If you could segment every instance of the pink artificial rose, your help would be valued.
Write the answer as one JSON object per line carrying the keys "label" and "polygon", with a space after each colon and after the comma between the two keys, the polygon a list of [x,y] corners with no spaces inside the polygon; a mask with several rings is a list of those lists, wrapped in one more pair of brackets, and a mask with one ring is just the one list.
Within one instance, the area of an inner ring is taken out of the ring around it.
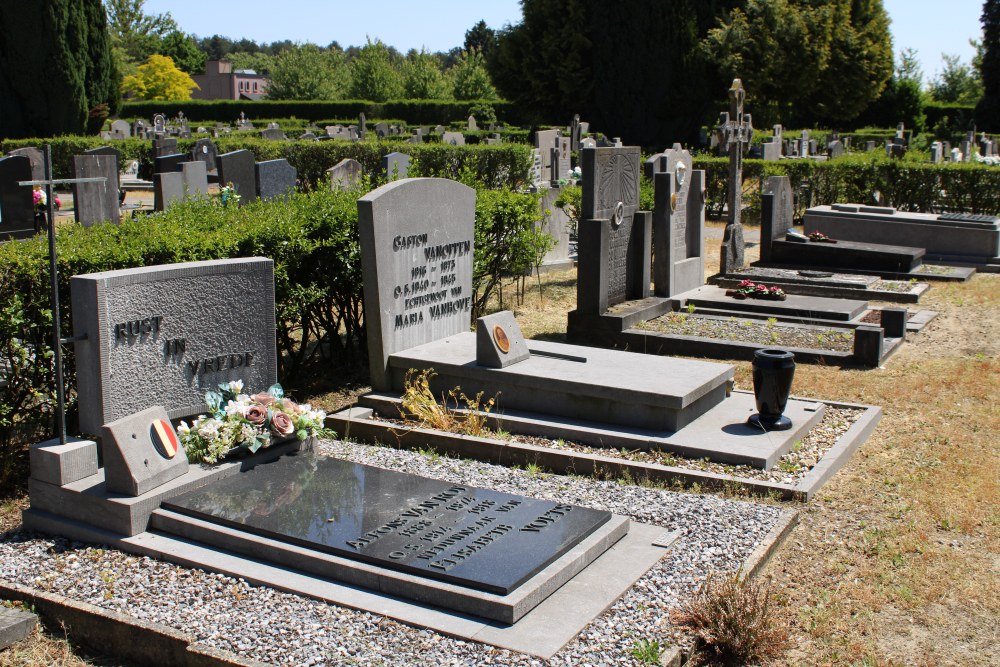
{"label": "pink artificial rose", "polygon": [[246,409],[245,417],[250,423],[256,426],[259,426],[264,424],[267,418],[267,412],[265,408],[259,405],[251,405]]}
{"label": "pink artificial rose", "polygon": [[277,412],[273,414],[271,422],[271,428],[274,433],[279,436],[289,436],[293,434],[295,430],[293,422],[291,418],[288,414],[281,412]]}
{"label": "pink artificial rose", "polygon": [[60,210],[61,208],[61,200],[56,196],[54,199],[54,204],[55,210]]}
{"label": "pink artificial rose", "polygon": [[298,404],[291,400],[285,397],[282,402],[282,409],[288,412],[294,414],[298,414],[302,412]]}
{"label": "pink artificial rose", "polygon": [[251,400],[260,405],[265,407],[273,404],[276,400],[274,396],[266,392],[262,392],[251,396]]}

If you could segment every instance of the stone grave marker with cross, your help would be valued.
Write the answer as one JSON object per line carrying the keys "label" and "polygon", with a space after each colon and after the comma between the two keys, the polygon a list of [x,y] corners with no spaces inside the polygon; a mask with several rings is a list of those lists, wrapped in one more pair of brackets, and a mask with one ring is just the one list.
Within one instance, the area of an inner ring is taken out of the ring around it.
{"label": "stone grave marker with cross", "polygon": [[743,231],[741,223],[742,195],[742,171],[744,146],[749,146],[753,131],[751,115],[743,113],[746,94],[740,79],[735,79],[729,91],[730,110],[721,114],[717,134],[721,147],[729,152],[728,194],[727,200],[728,214],[728,223],[725,229],[721,255],[720,274],[725,275],[744,266],[744,248]]}

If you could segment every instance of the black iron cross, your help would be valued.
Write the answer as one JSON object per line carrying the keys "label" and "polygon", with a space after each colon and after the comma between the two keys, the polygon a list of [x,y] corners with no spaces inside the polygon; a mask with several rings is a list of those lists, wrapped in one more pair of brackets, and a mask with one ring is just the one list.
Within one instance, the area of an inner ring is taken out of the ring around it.
{"label": "black iron cross", "polygon": [[61,334],[61,323],[59,302],[57,258],[55,244],[55,219],[53,186],[59,184],[72,184],[98,182],[106,182],[106,177],[93,177],[73,179],[52,179],[51,145],[47,145],[45,152],[45,178],[39,180],[21,181],[17,184],[24,187],[44,186],[46,190],[50,276],[50,292],[52,304],[53,346],[57,400],[57,427],[60,444],[66,444],[65,395],[62,360],[62,345],[75,339],[62,339]]}
{"label": "black iron cross", "polygon": [[722,148],[729,152],[728,198],[729,224],[740,224],[742,201],[742,168],[744,144],[749,145],[753,131],[751,115],[743,113],[746,94],[740,79],[735,79],[729,91],[730,111],[720,114],[720,124],[716,131]]}

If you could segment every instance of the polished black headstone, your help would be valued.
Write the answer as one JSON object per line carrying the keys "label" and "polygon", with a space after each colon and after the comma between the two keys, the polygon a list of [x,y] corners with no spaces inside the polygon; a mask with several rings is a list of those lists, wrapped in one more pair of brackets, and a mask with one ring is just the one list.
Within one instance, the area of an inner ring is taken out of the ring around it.
{"label": "polished black headstone", "polygon": [[0,157],[0,241],[16,238],[27,238],[35,233],[34,205],[31,187],[18,185],[19,182],[32,180],[32,170],[29,158],[25,156]]}
{"label": "polished black headstone", "polygon": [[181,171],[181,164],[190,160],[190,155],[182,153],[176,153],[167,155],[154,157],[154,173],[165,173]]}
{"label": "polished black headstone", "polygon": [[307,455],[286,457],[163,502],[163,508],[276,540],[396,570],[502,595],[508,594],[573,547],[612,517],[611,513],[550,501],[544,501],[396,472],[332,458]]}
{"label": "polished black headstone", "polygon": [[216,159],[220,187],[232,184],[241,198],[239,204],[243,206],[252,202],[257,198],[257,192],[255,168],[255,158],[252,152],[244,149],[218,155]]}

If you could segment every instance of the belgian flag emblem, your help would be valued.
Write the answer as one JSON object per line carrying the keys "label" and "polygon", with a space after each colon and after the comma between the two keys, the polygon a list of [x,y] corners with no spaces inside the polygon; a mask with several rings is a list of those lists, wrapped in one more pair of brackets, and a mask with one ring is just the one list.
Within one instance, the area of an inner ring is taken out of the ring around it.
{"label": "belgian flag emblem", "polygon": [[166,459],[171,459],[175,457],[179,449],[179,444],[177,436],[169,421],[165,420],[154,420],[151,425],[150,430],[150,434],[151,440],[157,452]]}

